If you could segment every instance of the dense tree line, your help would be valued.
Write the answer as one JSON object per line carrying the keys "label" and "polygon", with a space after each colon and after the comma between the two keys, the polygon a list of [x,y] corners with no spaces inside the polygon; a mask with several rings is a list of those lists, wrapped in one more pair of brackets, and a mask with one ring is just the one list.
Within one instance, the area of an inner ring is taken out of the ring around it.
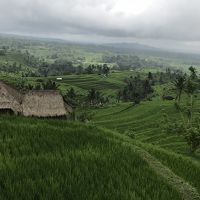
{"label": "dense tree line", "polygon": [[7,51],[9,50],[9,46],[4,46],[0,47],[0,56],[2,56],[6,55]]}
{"label": "dense tree line", "polygon": [[182,71],[174,69],[168,68],[166,68],[164,72],[164,70],[160,72],[156,72],[156,73],[149,72],[147,76],[148,76],[148,79],[152,81],[152,85],[158,84],[161,85],[168,83],[175,80],[178,74],[182,74]]}
{"label": "dense tree line", "polygon": [[78,92],[73,89],[75,88],[70,88],[66,93],[64,96],[64,99],[66,103],[75,108],[77,107],[94,106],[101,106],[109,102],[109,99],[106,97],[99,91],[93,88],[89,90],[88,90],[87,94],[81,94]]}
{"label": "dense tree line", "polygon": [[7,62],[0,65],[0,70],[4,72],[13,73],[18,73],[22,71],[22,65],[20,64],[15,63],[17,62],[9,63]]}
{"label": "dense tree line", "polygon": [[[106,76],[110,73],[110,68],[107,64],[91,64],[84,68],[82,62],[85,58],[79,57],[77,59],[69,57],[63,58],[59,58],[59,53],[55,53],[48,59],[52,59],[51,62],[47,60],[43,57],[44,58],[39,58],[33,55],[27,50],[20,50],[8,49],[5,47],[1,49],[4,53],[2,54],[3,56],[8,52],[12,51],[18,54],[22,62],[21,64],[22,68],[19,68],[19,63],[16,68],[12,62],[8,67],[5,63],[2,67],[1,65],[1,70],[12,73],[17,72],[21,72],[23,77],[35,77],[40,76],[44,77],[51,76],[55,76],[71,74],[102,74]],[[117,55],[115,56],[103,56],[102,61],[105,63],[112,63],[113,69],[122,70],[126,70],[138,68],[143,67],[154,66],[161,66],[155,62],[132,55]],[[161,83],[165,78],[166,77],[161,77]],[[114,65],[113,67],[113,63],[115,63]]]}
{"label": "dense tree line", "polygon": [[139,104],[141,100],[142,100],[148,97],[148,95],[152,94],[154,90],[153,89],[152,84],[152,80],[148,79],[150,78],[144,79],[140,79],[142,78],[138,75],[139,76],[131,77],[125,81],[126,83],[126,84],[124,88],[118,92],[118,100],[129,101],[131,101],[135,103],[135,104]]}
{"label": "dense tree line", "polygon": [[101,65],[90,65],[85,69],[85,73],[86,72],[89,74],[96,74],[94,73],[98,74],[102,74],[107,76],[109,74],[110,70],[110,68],[106,65],[108,64],[105,64]]}
{"label": "dense tree line", "polygon": [[106,65],[108,64],[100,65],[90,65],[84,69],[82,65],[76,66],[74,66],[73,62],[67,60],[63,60],[57,59],[59,60],[55,60],[54,63],[50,64],[46,62],[42,62],[39,67],[38,70],[38,71],[41,76],[45,76],[45,77],[53,75],[64,75],[76,73],[74,74],[103,74],[107,76],[109,74],[110,68]]}
{"label": "dense tree line", "polygon": [[60,85],[55,82],[49,79],[47,80],[38,79],[36,84],[34,84],[28,83],[27,79],[23,77],[24,78],[20,78],[16,79],[16,85],[15,85],[17,89],[26,91],[27,90],[57,90],[59,86]]}
{"label": "dense tree line", "polygon": [[137,56],[133,55],[123,55],[109,56],[105,55],[102,57],[102,61],[106,63],[116,63],[115,68],[121,70],[126,70],[138,68],[145,67],[153,66],[156,67],[162,67],[162,65],[157,62],[156,62],[149,60],[143,59]]}
{"label": "dense tree line", "polygon": [[106,65],[108,64],[98,65],[88,65],[88,67],[83,67],[82,63],[77,66],[76,66],[73,61],[65,59],[56,59],[51,63],[43,59],[40,59],[32,55],[26,50],[25,52],[13,50],[9,50],[5,47],[1,49],[0,50],[0,56],[6,56],[7,54],[19,57],[21,63],[20,64],[16,62],[11,62],[11,61],[3,63],[0,64],[0,70],[4,72],[13,73],[21,73],[22,77],[34,77],[43,76],[41,77],[54,76],[72,74],[103,74],[107,76],[109,74],[110,68]]}

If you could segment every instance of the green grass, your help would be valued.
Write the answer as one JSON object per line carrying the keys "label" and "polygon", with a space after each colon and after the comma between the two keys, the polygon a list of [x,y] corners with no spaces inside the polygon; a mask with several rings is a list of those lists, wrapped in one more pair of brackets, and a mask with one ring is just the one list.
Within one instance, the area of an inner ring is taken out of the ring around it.
{"label": "green grass", "polygon": [[[195,198],[196,190],[200,193],[200,151],[193,157],[188,152],[188,147],[183,138],[175,134],[164,133],[160,125],[163,113],[167,113],[172,119],[180,116],[173,106],[173,102],[161,101],[162,88],[170,86],[166,85],[155,85],[157,97],[150,101],[141,102],[141,105],[134,106],[130,103],[124,103],[91,110],[94,115],[89,125],[56,120],[41,120],[29,118],[0,116],[0,199],[75,199],[91,200],[95,199],[152,200],[185,199],[190,200],[199,199],[199,197]],[[62,93],[65,94],[68,89],[72,87],[80,93],[85,94],[92,88],[99,90],[105,95],[115,97],[118,90],[124,86],[124,79],[139,72],[142,77],[150,71],[154,73],[161,70],[157,68],[142,68],[135,72],[127,71],[112,73],[107,77],[94,74],[88,75],[71,75],[61,76],[63,81],[57,81],[56,77],[40,78],[27,78],[27,83],[36,84],[37,79],[51,79],[57,82]],[[59,59],[70,59],[78,66],[77,60],[82,60],[84,68],[90,64],[102,64],[102,56],[108,53],[113,56],[114,52],[108,52],[104,49],[97,49],[92,46],[72,45],[68,44],[24,41],[20,51],[28,50],[32,54],[50,63],[54,62],[52,55],[56,53]],[[0,57],[0,64],[13,63],[21,64],[24,70],[26,65],[22,54],[12,51]],[[161,61],[165,66],[172,65],[178,68],[182,61],[167,59],[161,60],[157,57],[148,57],[154,60]],[[0,79],[7,80],[15,84],[19,75],[12,73],[8,74],[0,72]],[[134,139],[124,136],[130,133],[134,133]],[[185,70],[189,66],[185,64],[181,67]],[[196,103],[197,109],[200,105],[199,98]]]}
{"label": "green grass", "polygon": [[0,188],[1,192],[0,195],[1,199],[88,199],[131,199],[135,200],[148,199],[156,200],[181,199],[180,194],[150,167],[133,145],[126,144],[120,136],[108,131],[94,127],[70,122],[51,120],[41,120],[10,117],[0,117]]}
{"label": "green grass", "polygon": [[[153,144],[166,149],[172,150],[177,153],[188,154],[188,147],[183,137],[179,136],[175,133],[174,134],[166,133],[162,131],[162,122],[164,113],[168,114],[171,119],[176,119],[174,118],[180,117],[180,115],[173,105],[173,101],[163,101],[158,97],[153,99],[153,101],[144,101],[139,105],[133,106],[132,103],[123,103],[108,107],[105,108],[95,109],[92,110],[93,116],[92,122],[96,125],[104,127],[115,130],[123,134],[127,132],[133,132],[136,139],[144,143],[148,143]],[[198,109],[199,103],[198,105],[199,99],[196,105]]]}
{"label": "green grass", "polygon": [[21,53],[13,51],[9,51],[11,52],[7,52],[5,55],[1,56],[0,57],[0,64],[4,64],[7,63],[11,64],[16,63],[17,65],[22,64],[20,65],[25,66],[26,64],[24,59]]}
{"label": "green grass", "polygon": [[[137,143],[141,148],[146,150],[154,157],[158,160],[165,166],[171,170],[177,175],[187,182],[192,186],[197,189],[198,193],[200,193],[200,175],[200,151],[197,151],[195,156],[191,156],[189,153],[189,148],[186,143],[183,137],[180,136],[175,133],[173,134],[166,133],[162,131],[162,117],[163,113],[167,113],[171,119],[174,119],[181,116],[178,112],[171,101],[161,101],[158,96],[151,101],[142,102],[140,105],[134,106],[130,103],[122,103],[114,106],[110,106],[105,108],[95,109],[92,110],[94,116],[93,117],[92,123],[98,126],[105,127],[120,132],[121,134],[125,134],[134,133],[134,139],[131,139],[133,143]],[[199,96],[196,101],[196,109],[200,108],[199,107]],[[183,102],[186,100],[184,95],[183,97]]]}
{"label": "green grass", "polygon": [[[105,77],[101,75],[94,74],[70,75],[60,76],[58,76],[62,78],[62,80],[57,82],[56,77],[48,77],[48,79],[50,79],[56,82],[59,86],[59,88],[62,93],[66,93],[67,90],[72,87],[76,90],[75,91],[80,93],[85,94],[92,88],[94,88],[99,91],[103,93],[105,95],[112,96],[116,96],[118,90],[124,86],[125,85],[124,80],[126,77],[130,76],[134,73],[132,72],[126,71],[124,72],[118,72],[112,73],[107,77]],[[28,78],[27,81],[33,84],[35,84],[37,80],[37,79],[41,79],[46,80],[47,78],[38,77],[36,78]]]}
{"label": "green grass", "polygon": [[179,176],[181,177],[188,182],[197,189],[200,194],[200,175],[199,177],[200,171],[200,163],[195,158],[190,158],[180,155],[177,154],[170,151],[167,151],[165,150],[151,145],[141,144],[141,147],[145,149],[154,156],[166,166],[168,167],[175,173]]}

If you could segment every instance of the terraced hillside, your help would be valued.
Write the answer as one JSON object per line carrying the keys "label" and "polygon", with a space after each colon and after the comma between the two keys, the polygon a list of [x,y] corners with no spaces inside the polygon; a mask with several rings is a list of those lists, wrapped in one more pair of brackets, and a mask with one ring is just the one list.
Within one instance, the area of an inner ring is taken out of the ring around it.
{"label": "terraced hillside", "polygon": [[[116,104],[117,100],[116,95],[120,88],[123,88],[125,84],[124,79],[131,76],[139,75],[146,78],[149,71],[156,73],[166,69],[150,68],[140,68],[135,70],[119,71],[112,70],[108,76],[93,74],[79,74],[42,77],[35,77],[31,73],[38,70],[37,61],[35,67],[27,66],[25,57],[17,51],[10,51],[0,58],[0,64],[3,68],[5,63],[20,67],[17,71],[10,67],[11,71],[7,70],[0,72],[0,79],[5,80],[15,85],[21,81],[26,85],[36,86],[49,79],[55,81],[59,86],[60,90],[64,96],[69,88],[73,87],[78,94],[84,94],[86,98],[89,90],[94,88],[110,99],[109,104],[102,105],[96,104],[99,108],[87,107],[76,108],[77,116],[79,111],[92,113],[92,121],[87,124],[76,123],[63,120],[42,120],[31,118],[15,117],[0,115],[0,199],[45,199],[100,200],[104,199],[143,200],[200,200],[200,150],[193,156],[188,153],[188,146],[183,138],[175,134],[162,132],[163,113],[168,114],[171,119],[177,118],[179,114],[174,107],[173,101],[162,101],[160,98],[163,92],[163,87],[167,88],[169,84],[157,83],[153,86],[155,90],[152,101],[142,101],[138,106],[131,103],[122,103]],[[49,63],[53,63],[58,58],[73,60],[75,66],[79,66],[79,61],[83,62],[83,67],[101,62],[104,54],[99,50],[95,52],[93,48],[89,49],[83,47],[59,45],[42,43],[38,44],[32,43],[24,43],[23,52],[27,50],[38,58],[42,58]],[[199,112],[200,98],[195,103],[197,111]],[[25,70],[29,74],[24,76]]]}
{"label": "terraced hillside", "polygon": [[81,90],[86,92],[92,88],[92,87],[100,91],[104,91],[107,92],[113,90],[116,92],[124,83],[123,84],[123,80],[126,76],[126,72],[125,74],[121,73],[118,73],[110,75],[110,77],[106,77],[99,75],[94,75],[96,74],[90,75],[70,75],[63,77],[63,80],[59,82],[58,82],[61,86],[61,90],[62,88],[62,86],[73,87],[75,86],[78,90]]}
{"label": "terraced hillside", "polygon": [[[144,143],[150,143],[166,149],[172,150],[176,152],[183,153],[187,153],[188,148],[184,140],[179,136],[175,134],[167,134],[162,131],[162,122],[164,113],[168,114],[172,119],[180,115],[176,110],[172,101],[163,101],[157,98],[151,101],[145,101],[140,104],[135,106],[131,103],[124,103],[109,107],[97,109],[92,111],[94,116],[93,121],[96,125],[119,131],[121,133],[126,133],[130,132],[134,134],[134,138]],[[198,107],[198,104],[195,106]]]}
{"label": "terraced hillside", "polygon": [[[163,113],[167,113],[171,119],[176,118],[179,114],[175,109],[173,103],[168,101],[163,101],[156,97],[154,100],[150,102],[146,101],[141,103],[140,105],[134,106],[130,103],[125,103],[119,104],[115,106],[99,109],[94,110],[92,111],[94,115],[92,123],[98,126],[106,127],[113,130],[117,131],[125,135],[131,135],[132,140],[148,152],[166,166],[170,168],[174,173],[181,177],[195,187],[200,194],[200,154],[199,150],[193,158],[189,153],[188,147],[185,141],[181,136],[174,134],[167,134],[162,131],[162,118]],[[197,109],[200,107],[196,104]],[[197,103],[200,101],[198,99]]]}
{"label": "terraced hillside", "polygon": [[6,52],[5,55],[1,55],[0,58],[0,63],[3,64],[7,62],[10,63],[12,63],[17,62],[15,63],[24,65],[26,64],[24,58],[22,54],[16,51],[8,51],[10,52]]}
{"label": "terraced hillside", "polygon": [[55,76],[53,77],[44,78],[40,77],[32,78],[27,78],[27,81],[32,84],[36,83],[38,79],[41,80],[45,80],[50,79],[57,83],[61,92],[65,93],[67,89],[71,88],[72,87],[78,92],[83,93],[83,94],[88,92],[91,88],[95,88],[96,90],[100,91],[105,94],[110,95],[116,95],[116,94],[119,89],[120,88],[124,86],[124,79],[133,74],[132,72],[128,71],[121,72],[117,71],[117,72],[110,73],[108,77],[106,77],[102,75],[93,74],[89,74],[75,75],[76,74],[70,75],[60,76],[58,77],[63,79],[61,80],[57,80]]}
{"label": "terraced hillside", "polygon": [[83,124],[61,121],[29,119],[4,116],[0,118],[0,153],[1,157],[0,174],[0,195],[1,199],[83,199],[131,199],[136,200],[147,199],[151,200],[186,199],[198,199],[198,195],[195,188],[190,185],[166,167],[127,137],[122,136],[118,133]]}

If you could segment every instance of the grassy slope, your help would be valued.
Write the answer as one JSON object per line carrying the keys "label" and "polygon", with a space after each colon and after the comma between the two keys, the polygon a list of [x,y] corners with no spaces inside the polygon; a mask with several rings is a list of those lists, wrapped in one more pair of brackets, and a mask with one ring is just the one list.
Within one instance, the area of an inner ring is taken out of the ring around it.
{"label": "grassy slope", "polygon": [[[200,169],[200,152],[197,152],[197,155],[195,157],[191,157],[188,153],[188,147],[186,143],[183,138],[175,134],[168,134],[164,133],[159,125],[162,120],[163,113],[167,113],[171,118],[175,118],[179,115],[175,109],[172,102],[167,101],[163,102],[158,98],[150,102],[143,102],[139,105],[133,107],[131,103],[123,103],[116,106],[105,108],[93,110],[94,115],[93,122],[96,125],[119,131],[121,133],[134,132],[134,141],[137,141],[140,146],[163,163],[164,165],[168,167],[176,174],[181,177],[196,188],[200,194],[200,175],[199,177]],[[199,99],[196,103],[198,108]]]}
{"label": "grassy slope", "polygon": [[17,65],[21,64],[23,67],[25,64],[25,62],[23,56],[21,55],[22,54],[17,52],[11,51],[9,52],[8,52],[4,55],[0,56],[0,63],[2,64],[7,63],[11,64],[16,63]]}
{"label": "grassy slope", "polygon": [[96,125],[104,126],[110,129],[114,129],[122,133],[133,131],[135,134],[135,138],[143,142],[155,144],[161,147],[172,150],[179,153],[187,153],[187,146],[185,142],[182,138],[175,134],[167,134],[162,131],[162,125],[161,123],[163,118],[163,114],[167,113],[171,119],[176,118],[179,114],[174,107],[173,102],[169,101],[163,101],[156,97],[153,101],[149,101],[143,102],[139,105],[133,106],[132,103],[124,103],[120,104],[110,107],[100,109],[92,110],[94,114],[93,121]]}
{"label": "grassy slope", "polygon": [[[50,79],[56,82],[59,86],[59,88],[62,93],[66,93],[67,89],[71,88],[72,86],[75,90],[75,91],[80,93],[85,94],[92,88],[96,88],[95,89],[100,91],[104,94],[110,96],[116,96],[117,92],[120,88],[124,86],[124,80],[126,77],[131,75],[132,73],[128,71],[124,71],[126,72],[116,72],[111,74],[107,77],[95,74],[90,74],[74,75],[70,75],[60,76],[58,77],[62,77],[63,80],[59,81],[56,80],[56,77],[48,77],[49,80]],[[37,79],[46,79],[48,78],[37,77],[39,78],[27,78],[28,81],[33,84],[36,83]]]}
{"label": "grassy slope", "polygon": [[[4,55],[0,56],[0,65],[2,66],[6,66],[7,64],[12,66],[14,64],[18,65],[16,66],[21,66],[21,72],[24,72],[30,69],[33,70],[33,68],[28,67],[25,60],[23,55],[19,52],[15,51],[9,51]],[[3,80],[8,81],[14,83],[16,83],[16,78],[22,77],[21,76],[21,75],[17,73],[0,71],[0,80]]]}
{"label": "grassy slope", "polygon": [[131,199],[135,200],[146,199],[158,200],[177,199],[181,199],[179,193],[168,184],[166,180],[156,173],[154,171],[141,156],[134,146],[124,143],[122,138],[108,131],[89,126],[61,121],[53,121],[17,118],[10,118],[0,117],[0,179],[1,199],[65,199]]}
{"label": "grassy slope", "polygon": [[200,175],[199,177],[200,171],[200,162],[197,161],[188,157],[183,156],[179,154],[177,154],[168,150],[165,150],[161,148],[150,145],[144,144],[140,144],[141,147],[146,150],[160,161],[166,166],[170,168],[174,173],[181,177],[189,183],[194,187],[196,188],[200,195]]}

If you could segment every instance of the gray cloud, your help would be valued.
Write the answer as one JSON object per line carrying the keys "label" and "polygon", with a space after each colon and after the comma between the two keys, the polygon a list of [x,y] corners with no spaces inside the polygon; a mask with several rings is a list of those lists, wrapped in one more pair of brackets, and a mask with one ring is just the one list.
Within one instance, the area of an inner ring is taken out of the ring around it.
{"label": "gray cloud", "polygon": [[192,41],[200,41],[200,28],[199,24],[200,16],[200,0],[194,0],[124,0],[55,0],[0,0],[0,32],[16,33],[59,37],[66,38],[72,36],[72,38],[91,38],[96,39],[100,38],[106,40],[112,40],[115,38],[120,38],[120,40],[129,40],[132,38],[140,40],[146,39],[157,40],[171,40],[184,41],[184,44],[192,44]]}

